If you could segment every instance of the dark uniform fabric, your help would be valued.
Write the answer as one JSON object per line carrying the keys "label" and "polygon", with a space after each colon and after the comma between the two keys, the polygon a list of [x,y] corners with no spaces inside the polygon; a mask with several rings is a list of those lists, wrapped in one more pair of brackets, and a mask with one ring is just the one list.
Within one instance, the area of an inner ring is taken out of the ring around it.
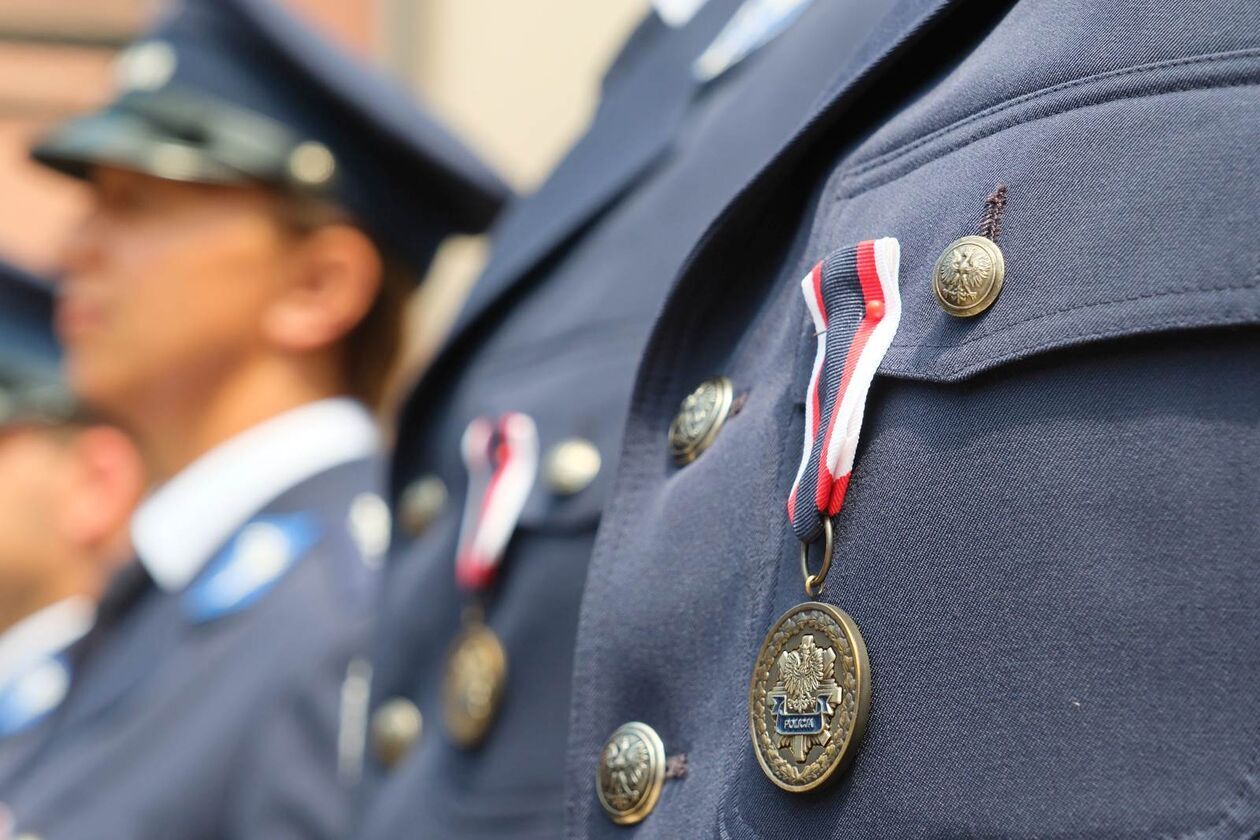
{"label": "dark uniform fabric", "polygon": [[[821,108],[722,214],[687,262],[650,340],[633,394],[618,474],[592,558],[579,620],[567,778],[568,836],[879,838],[1002,837],[1254,837],[1260,830],[1260,641],[1257,497],[1260,253],[1254,233],[1260,166],[1260,17],[1254,4],[904,2],[893,7],[854,54],[836,53],[834,83]],[[805,795],[782,792],[762,774],[749,741],[748,686],[758,648],[777,615],[807,599],[785,504],[800,457],[805,395],[816,338],[797,281],[831,251],[884,235],[900,239],[902,324],[871,391],[847,501],[835,521],[835,562],[821,599],[844,608],[863,630],[874,676],[870,722],[853,766],[831,787]],[[656,728],[669,755],[687,755],[687,777],[667,782],[655,810],[634,830],[613,826],[596,800],[595,773],[605,738],[632,719]],[[932,294],[931,267],[949,243],[976,230],[986,197],[1002,182],[1009,190],[998,243],[1006,257],[1006,286],[988,313],[965,320],[944,314]],[[694,464],[674,466],[666,434],[681,399],[706,376],[725,373],[746,402]]]}
{"label": "dark uniform fabric", "polygon": [[[812,4],[786,32],[706,86],[693,80],[691,65],[714,40],[741,2],[710,0],[686,27],[672,31],[654,16],[641,25],[605,78],[601,105],[588,131],[539,191],[519,203],[499,226],[491,263],[475,287],[449,344],[409,398],[403,414],[392,482],[396,502],[411,481],[431,473],[443,479],[450,497],[443,514],[419,537],[401,530],[388,566],[372,693],[375,708],[401,695],[416,702],[423,716],[423,733],[408,755],[390,769],[369,761],[362,799],[363,837],[555,837],[562,831],[562,778],[571,686],[570,671],[577,609],[594,534],[609,487],[633,374],[652,319],[685,255],[720,208],[802,119],[824,88],[836,61],[876,14],[822,2]],[[590,484],[572,496],[559,495],[540,477],[506,553],[499,583],[487,598],[486,620],[506,646],[508,674],[505,698],[483,745],[470,751],[453,746],[445,731],[438,697],[445,659],[467,601],[454,582],[456,546],[467,483],[458,442],[472,417],[522,411],[537,421],[542,452],[574,436],[594,442],[602,455],[602,468]]]}
{"label": "dark uniform fabric", "polygon": [[372,458],[332,467],[285,492],[250,520],[297,513],[312,517],[319,537],[257,602],[209,620],[190,614],[188,592],[160,591],[137,565],[127,572],[127,591],[115,590],[78,656],[81,663],[66,701],[42,731],[38,747],[0,779],[0,798],[11,810],[18,830],[49,840],[166,840],[170,838],[339,838],[345,835],[349,781],[338,764],[343,686],[351,660],[365,649],[376,583],[347,524],[352,500],[378,482],[380,465]]}

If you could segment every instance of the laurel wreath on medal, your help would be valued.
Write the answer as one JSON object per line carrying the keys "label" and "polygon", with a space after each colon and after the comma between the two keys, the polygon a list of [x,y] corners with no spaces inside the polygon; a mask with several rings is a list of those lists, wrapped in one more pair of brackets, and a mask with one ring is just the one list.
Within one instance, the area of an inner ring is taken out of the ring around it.
{"label": "laurel wreath on medal", "polygon": [[[756,677],[759,688],[754,703],[753,713],[758,745],[765,760],[779,778],[794,784],[805,785],[818,778],[831,767],[847,748],[856,721],[858,694],[856,665],[850,645],[843,632],[839,632],[834,620],[819,610],[806,610],[795,615],[778,628],[770,642],[764,646],[756,665]],[[837,654],[836,665],[838,681],[843,689],[841,702],[831,719],[831,735],[814,760],[799,768],[783,758],[778,747],[777,734],[770,731],[766,709],[771,672],[780,654],[792,638],[808,630],[818,631],[829,640]]]}

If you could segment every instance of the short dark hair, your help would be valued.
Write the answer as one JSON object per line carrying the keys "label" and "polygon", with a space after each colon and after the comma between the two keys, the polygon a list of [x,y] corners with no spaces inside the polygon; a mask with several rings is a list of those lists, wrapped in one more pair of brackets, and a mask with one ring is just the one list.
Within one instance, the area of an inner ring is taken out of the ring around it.
{"label": "short dark hair", "polygon": [[400,361],[408,303],[415,286],[414,271],[406,264],[382,252],[382,273],[379,290],[367,313],[345,339],[345,377],[352,394],[375,410],[381,408],[395,368]]}

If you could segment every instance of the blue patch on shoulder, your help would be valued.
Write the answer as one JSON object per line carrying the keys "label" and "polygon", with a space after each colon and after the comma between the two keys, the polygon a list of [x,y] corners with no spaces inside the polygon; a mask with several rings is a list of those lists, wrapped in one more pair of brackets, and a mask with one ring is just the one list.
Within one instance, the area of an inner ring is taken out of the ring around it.
{"label": "blue patch on shoulder", "polygon": [[14,735],[34,725],[56,709],[64,698],[69,687],[71,676],[69,661],[63,654],[42,659],[0,689],[0,738]]}
{"label": "blue patch on shoulder", "polygon": [[318,540],[321,528],[313,514],[302,512],[290,514],[257,517],[244,526],[211,561],[201,576],[186,592],[183,599],[186,614],[196,623],[207,622],[244,609],[252,605],[274,586]]}

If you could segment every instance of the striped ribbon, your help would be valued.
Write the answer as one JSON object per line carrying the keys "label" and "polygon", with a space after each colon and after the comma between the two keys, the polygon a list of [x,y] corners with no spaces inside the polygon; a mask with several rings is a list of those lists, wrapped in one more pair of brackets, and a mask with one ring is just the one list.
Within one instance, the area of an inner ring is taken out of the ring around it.
{"label": "striped ribbon", "polygon": [[467,501],[464,509],[456,562],[456,581],[462,588],[474,591],[484,589],[493,582],[508,542],[518,523],[536,476],[539,458],[538,432],[534,422],[526,413],[508,412],[496,421],[486,417],[476,417],[467,427],[461,441],[461,452],[469,477]]}
{"label": "striped ribbon", "polygon": [[841,509],[849,482],[868,392],[875,373],[897,330],[902,310],[898,286],[899,244],[895,238],[882,238],[835,251],[812,269],[800,285],[817,334],[817,348],[805,402],[806,416],[802,460],[787,503],[788,515],[798,539],[810,543],[822,533],[823,518],[835,516]]}

